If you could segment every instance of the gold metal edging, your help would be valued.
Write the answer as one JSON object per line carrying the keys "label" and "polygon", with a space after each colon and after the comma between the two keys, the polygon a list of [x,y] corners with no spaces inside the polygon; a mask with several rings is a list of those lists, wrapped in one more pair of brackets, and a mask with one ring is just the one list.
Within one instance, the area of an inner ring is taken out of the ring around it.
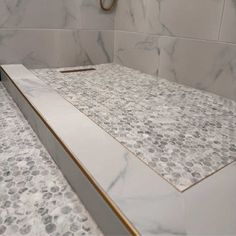
{"label": "gold metal edging", "polygon": [[110,207],[130,233],[135,236],[140,234],[137,230],[129,221],[123,214],[120,209],[116,206],[110,198],[91,175],[88,170],[84,167],[82,163],[80,163],[78,159],[75,158],[75,156],[63,142],[60,138],[55,132],[48,124],[37,109],[34,106],[23,93],[18,86],[11,78],[7,72],[6,72],[2,66],[0,66],[0,68],[18,91],[34,111],[40,118],[53,135],[62,146],[63,148],[75,163],[80,169],[84,175],[88,178],[89,181],[97,191],[102,197],[104,200]]}

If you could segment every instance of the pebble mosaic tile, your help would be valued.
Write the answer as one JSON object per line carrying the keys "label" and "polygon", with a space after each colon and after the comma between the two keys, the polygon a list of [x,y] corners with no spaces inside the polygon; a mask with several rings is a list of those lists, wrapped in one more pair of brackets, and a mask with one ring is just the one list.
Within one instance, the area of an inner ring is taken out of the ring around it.
{"label": "pebble mosaic tile", "polygon": [[92,71],[62,74],[60,71],[64,69],[46,69],[32,70],[33,73],[53,88],[62,96],[127,148],[150,167],[180,191],[183,191],[236,160],[236,106],[235,102],[219,96],[171,82],[161,78],[157,78],[126,67],[114,64],[105,64],[92,67],[97,69]]}
{"label": "pebble mosaic tile", "polygon": [[0,235],[9,236],[27,235],[34,236],[42,236],[46,235],[57,236],[98,235],[103,235],[93,220],[71,188],[52,159],[44,148],[31,128],[1,83],[0,84]]}

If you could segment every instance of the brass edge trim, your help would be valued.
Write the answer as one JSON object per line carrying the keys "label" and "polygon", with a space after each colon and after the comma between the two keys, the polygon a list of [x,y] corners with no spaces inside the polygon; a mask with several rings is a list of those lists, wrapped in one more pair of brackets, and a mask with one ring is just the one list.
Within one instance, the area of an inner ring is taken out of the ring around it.
{"label": "brass edge trim", "polygon": [[0,70],[2,70],[14,86],[19,92],[30,106],[40,118],[57,140],[62,146],[67,153],[75,163],[80,169],[84,175],[88,178],[89,182],[94,186],[97,191],[102,197],[105,201],[110,207],[130,233],[135,236],[140,234],[138,231],[129,221],[123,214],[119,208],[119,207],[115,205],[108,195],[105,192],[99,185],[89,172],[85,168],[82,163],[80,163],[78,159],[76,159],[74,155],[55,132],[48,124],[45,119],[44,119],[40,113],[29,100],[23,93],[16,83],[12,80],[8,73],[0,65]]}

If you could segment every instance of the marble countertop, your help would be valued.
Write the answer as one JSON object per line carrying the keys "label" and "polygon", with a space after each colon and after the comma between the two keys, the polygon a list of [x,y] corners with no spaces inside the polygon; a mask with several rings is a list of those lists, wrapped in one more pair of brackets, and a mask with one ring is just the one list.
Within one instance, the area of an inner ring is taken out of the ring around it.
{"label": "marble countertop", "polygon": [[0,179],[0,235],[16,236],[17,235],[32,235],[36,236],[43,235],[102,235],[95,223],[67,182],[54,162],[40,142],[16,105],[6,91],[0,82]]}

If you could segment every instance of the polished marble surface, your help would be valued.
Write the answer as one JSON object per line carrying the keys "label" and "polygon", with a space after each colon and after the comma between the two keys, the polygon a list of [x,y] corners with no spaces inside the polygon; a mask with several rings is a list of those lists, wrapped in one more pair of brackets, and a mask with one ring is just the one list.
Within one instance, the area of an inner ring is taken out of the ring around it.
{"label": "polished marble surface", "polygon": [[156,0],[158,1],[150,0],[119,0],[115,17],[115,29],[118,30],[133,32],[141,32],[151,34],[185,37],[205,39],[218,39],[218,36],[221,23],[221,19],[224,3],[222,0],[180,0],[176,1],[170,0]]}
{"label": "polished marble surface", "polygon": [[236,19],[236,1],[234,0],[227,0],[226,2],[225,0],[225,5],[224,12],[222,20],[222,24],[220,34],[220,40],[228,42],[236,43],[236,33],[235,29]]}
{"label": "polished marble surface", "polygon": [[159,44],[161,53],[161,57],[159,69],[159,76],[178,83],[182,83],[188,86],[208,91],[228,98],[236,101],[236,45],[209,41],[204,41],[171,37],[161,37]]}
{"label": "polished marble surface", "polygon": [[231,99],[236,100],[236,36],[235,32],[236,14],[236,0],[180,0],[176,1],[170,0],[119,0],[118,3],[115,18],[115,33],[114,56],[114,62],[129,67],[133,68],[152,75],[157,75],[166,79],[199,89],[205,90]]}
{"label": "polished marble surface", "polygon": [[113,31],[83,30],[48,30],[44,29],[40,30],[28,29],[22,29],[18,30],[6,29],[4,30],[0,30],[0,64],[8,64],[21,63],[30,68],[54,67],[71,66],[79,65],[98,64],[112,62],[113,58],[113,50],[114,36]]}
{"label": "polished marble surface", "polygon": [[[22,65],[6,65],[1,67],[13,80],[16,85],[30,102],[39,112],[41,116],[73,155],[95,182],[99,189],[104,192],[126,221],[130,222],[139,233],[145,235],[153,235],[180,234],[185,233],[184,220],[184,208],[181,202],[181,196],[179,192],[137,158],[130,152],[107,133],[51,88],[35,76]],[[158,212],[163,212],[163,214],[155,214]]]}
{"label": "polished marble surface", "polygon": [[[235,200],[235,162],[224,168],[193,187],[182,193],[177,191],[145,165],[121,146],[101,129],[85,116],[83,115],[54,91],[20,65],[11,65],[2,67],[8,73],[27,98],[46,120],[51,127],[63,141],[96,180],[100,187],[108,194],[111,199],[142,235],[231,235],[235,235],[236,231],[234,222],[236,209]],[[140,72],[138,78],[133,79],[138,84],[142,83],[142,87],[148,86],[149,82],[145,74],[145,81]],[[55,74],[54,70],[50,72],[46,69],[46,71],[41,70],[43,76],[44,72]],[[66,83],[63,83],[57,88],[66,87]],[[79,83],[78,76],[75,79],[69,76],[71,80],[75,80]],[[128,80],[126,76],[120,76],[120,79]],[[121,72],[124,73],[127,69],[121,67]],[[96,94],[90,85],[91,93]],[[87,79],[93,80],[93,77],[87,76]],[[84,96],[89,92],[86,88],[85,90]],[[105,73],[102,69],[100,76]],[[120,107],[125,103],[118,104]],[[105,90],[106,85],[102,86]],[[131,74],[135,74],[133,70]],[[101,77],[101,81],[105,80]]]}
{"label": "polished marble surface", "polygon": [[95,223],[67,182],[54,162],[40,142],[35,134],[11,98],[6,91],[2,84],[0,84],[0,186],[0,235],[14,236],[23,235],[32,235],[36,236],[51,235],[102,235]]}
{"label": "polished marble surface", "polygon": [[[105,13],[99,9],[99,2],[96,0],[27,0],[15,1],[17,0],[8,0],[6,1],[0,1],[0,28],[27,28],[62,29],[81,29],[112,30],[114,25],[114,13]],[[110,0],[106,0],[107,4]]]}
{"label": "polished marble surface", "polygon": [[235,122],[236,118],[236,103],[232,101],[204,92],[150,76],[128,68],[113,64],[95,66],[96,70],[88,72],[64,74],[60,73],[60,69],[54,69],[32,70],[35,74],[58,92],[66,99],[121,143],[128,149],[179,190],[183,191],[232,162],[236,159],[236,148],[235,144],[236,138]]}
{"label": "polished marble surface", "polygon": [[132,33],[121,31],[116,30],[115,33],[114,56],[114,62],[131,68],[139,70],[145,73],[155,75],[157,76],[159,71],[160,52],[159,45],[159,36],[143,34],[141,33]]}
{"label": "polished marble surface", "polygon": [[235,222],[236,216],[235,209],[236,211],[236,162],[234,162],[217,173],[203,181],[194,187],[183,193],[182,197],[185,205],[185,218],[186,230],[189,235],[209,235],[213,236],[220,235],[224,236],[229,235],[236,236],[236,226]]}
{"label": "polished marble surface", "polygon": [[[8,64],[19,63],[23,64],[28,68],[56,67],[82,65],[106,63],[113,61],[114,27],[114,12],[107,13],[99,9],[99,1],[95,0],[7,0],[2,0],[0,3],[0,64]],[[106,0],[107,3],[111,0]]]}

